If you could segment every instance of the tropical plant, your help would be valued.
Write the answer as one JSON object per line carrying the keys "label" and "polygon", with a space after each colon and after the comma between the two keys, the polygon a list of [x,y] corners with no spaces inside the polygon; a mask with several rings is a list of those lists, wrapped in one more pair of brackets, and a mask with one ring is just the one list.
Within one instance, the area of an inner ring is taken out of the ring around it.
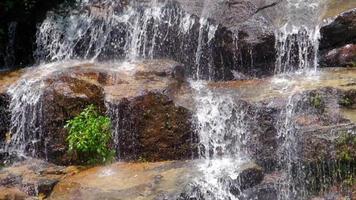
{"label": "tropical plant", "polygon": [[87,164],[104,163],[111,161],[114,157],[115,151],[110,148],[110,142],[112,137],[111,132],[111,120],[107,116],[103,116],[98,113],[97,109],[94,105],[90,105],[81,112],[78,116],[73,119],[68,121],[65,127],[69,132],[67,139],[69,147],[68,153],[77,155],[80,161],[86,162]]}

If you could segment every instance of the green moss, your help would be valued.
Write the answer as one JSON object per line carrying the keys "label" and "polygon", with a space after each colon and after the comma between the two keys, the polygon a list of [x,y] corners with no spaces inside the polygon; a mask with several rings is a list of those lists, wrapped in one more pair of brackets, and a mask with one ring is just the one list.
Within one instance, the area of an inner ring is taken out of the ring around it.
{"label": "green moss", "polygon": [[345,107],[349,107],[353,105],[353,101],[349,98],[346,96],[344,96],[344,97],[340,99],[338,103],[340,103],[338,104]]}
{"label": "green moss", "polygon": [[356,135],[350,133],[344,132],[342,132],[340,137],[338,138],[336,143],[337,155],[338,159],[344,161],[353,161],[356,157]]}
{"label": "green moss", "polygon": [[310,103],[314,108],[318,109],[322,109],[323,107],[323,102],[322,98],[320,94],[317,94],[311,97],[310,98]]}
{"label": "green moss", "polygon": [[356,61],[352,61],[349,66],[352,67],[356,67]]}

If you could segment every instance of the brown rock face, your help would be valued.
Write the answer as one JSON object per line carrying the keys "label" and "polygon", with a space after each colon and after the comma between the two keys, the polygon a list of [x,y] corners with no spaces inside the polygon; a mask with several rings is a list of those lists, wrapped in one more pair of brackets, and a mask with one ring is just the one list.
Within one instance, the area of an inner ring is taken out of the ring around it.
{"label": "brown rock face", "polygon": [[352,67],[356,65],[356,44],[347,44],[345,46],[331,50],[325,53],[322,57],[321,63],[323,66],[334,67],[352,66]]}
{"label": "brown rock face", "polygon": [[126,99],[116,105],[109,105],[111,116],[116,116],[113,122],[115,127],[115,139],[118,139],[117,147],[119,158],[133,160],[138,159],[152,161],[185,159],[193,157],[194,142],[195,138],[192,129],[192,125],[190,121],[191,114],[186,108],[175,106],[173,101],[166,96],[158,93],[149,93],[145,95],[128,100]]}
{"label": "brown rock face", "polygon": [[[65,164],[72,163],[80,163],[81,161],[67,154],[67,130],[63,128],[67,121],[75,117],[87,106],[91,104],[96,105],[102,114],[108,114],[113,123],[113,145],[116,149],[119,158],[133,160],[140,159],[155,160],[187,159],[191,157],[194,150],[192,126],[190,122],[191,113],[185,108],[176,105],[172,99],[175,93],[179,90],[184,78],[184,72],[181,65],[167,60],[152,60],[150,61],[140,61],[133,63],[97,64],[70,62],[49,69],[40,67],[33,72],[29,72],[25,78],[34,82],[34,85],[43,85],[39,90],[40,99],[34,105],[25,103],[26,107],[23,111],[26,116],[25,127],[26,135],[31,135],[30,140],[23,139],[19,142],[11,143],[13,148],[22,145],[25,153],[57,163]],[[30,91],[37,90],[31,87]],[[37,115],[31,115],[33,111]],[[14,133],[12,140],[16,138]]]}
{"label": "brown rock face", "polygon": [[0,183],[2,187],[0,187],[0,199],[3,196],[8,196],[11,200],[13,196],[18,197],[19,195],[19,199],[23,199],[28,196],[35,196],[42,195],[46,196],[51,193],[53,188],[60,179],[66,175],[66,171],[64,167],[62,167],[47,163],[43,161],[32,159],[17,163],[10,167],[0,170]]}
{"label": "brown rock face", "polygon": [[327,25],[321,28],[320,32],[321,32],[320,50],[328,50],[343,46],[347,44],[349,44],[356,43],[356,9],[352,9],[343,13],[336,17],[334,21]]}

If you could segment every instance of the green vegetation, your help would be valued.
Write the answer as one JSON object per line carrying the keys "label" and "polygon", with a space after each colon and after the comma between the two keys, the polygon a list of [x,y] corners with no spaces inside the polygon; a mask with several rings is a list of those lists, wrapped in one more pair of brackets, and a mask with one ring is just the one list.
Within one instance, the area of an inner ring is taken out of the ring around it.
{"label": "green vegetation", "polygon": [[356,135],[350,133],[344,132],[342,132],[340,137],[338,139],[336,145],[337,151],[337,155],[340,160],[345,161],[353,161],[356,157]]}
{"label": "green vegetation", "polygon": [[339,100],[339,105],[343,106],[348,107],[352,106],[353,102],[351,99],[346,96],[342,98]]}
{"label": "green vegetation", "polygon": [[69,134],[67,139],[69,146],[69,153],[74,153],[78,156],[80,160],[85,162],[88,164],[103,163],[111,161],[114,157],[115,151],[111,150],[109,147],[112,135],[111,134],[111,122],[108,117],[99,115],[97,110],[95,106],[90,105],[78,116],[73,119],[68,121],[65,128],[69,130]]}
{"label": "green vegetation", "polygon": [[310,102],[313,107],[317,109],[322,109],[323,105],[323,101],[321,95],[319,94],[317,94],[311,97],[310,98]]}

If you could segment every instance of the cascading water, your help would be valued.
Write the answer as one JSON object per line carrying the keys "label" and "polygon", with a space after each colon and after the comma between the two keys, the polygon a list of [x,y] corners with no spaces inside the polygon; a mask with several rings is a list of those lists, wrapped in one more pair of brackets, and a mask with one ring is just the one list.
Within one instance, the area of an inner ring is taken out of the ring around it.
{"label": "cascading water", "polygon": [[[192,65],[190,75],[195,79],[213,79],[214,73],[211,47],[218,27],[203,13],[200,19],[185,12],[176,4],[154,1],[147,6],[141,6],[135,2],[125,5],[113,0],[106,0],[99,3],[88,1],[78,2],[76,8],[64,13],[54,12],[48,14],[47,18],[41,25],[37,34],[37,50],[36,55],[38,62],[61,61],[70,59],[109,60],[121,59],[132,60],[143,58],[151,59],[161,57],[167,57],[174,58],[181,62]],[[194,81],[190,83],[195,93],[195,121],[200,143],[199,150],[201,162],[198,167],[204,175],[193,182],[194,186],[199,188],[199,194],[192,192],[190,197],[198,199],[231,200],[240,198],[235,194],[231,194],[231,181],[238,178],[240,166],[250,161],[242,148],[245,137],[249,134],[247,126],[244,121],[246,111],[243,106],[239,105],[232,94],[220,94],[210,90],[208,85],[200,81]],[[317,67],[317,57],[319,33],[318,23],[321,10],[321,0],[285,0],[287,17],[286,22],[276,33],[277,39],[276,46],[277,50],[276,73],[281,73]],[[7,151],[36,156],[41,141],[45,141],[45,134],[40,123],[44,120],[42,114],[43,80],[49,74],[61,69],[62,65],[49,64],[42,67],[38,74],[29,74],[11,88],[9,92],[12,98],[10,107],[12,114],[12,140],[7,146]],[[286,173],[285,178],[281,184],[279,199],[303,199],[305,190],[296,180],[293,173],[298,157],[296,151],[298,144],[293,119],[294,111],[294,99],[290,97],[288,105],[282,114],[283,118],[278,131],[278,136],[283,142],[280,152],[280,159]],[[109,114],[113,118],[115,144],[119,144],[120,135],[131,134],[122,131],[121,127],[134,126],[120,113],[122,109],[108,106]],[[251,67],[253,67],[253,53],[251,48]],[[204,8],[203,12],[207,12],[208,3]],[[136,135],[132,135],[133,143]],[[304,176],[298,174],[298,179]]]}
{"label": "cascading water", "polygon": [[282,117],[279,122],[280,123],[277,136],[281,139],[282,143],[278,152],[279,162],[283,169],[284,176],[279,184],[279,192],[278,199],[282,200],[293,199],[306,199],[306,190],[304,182],[306,177],[301,165],[298,159],[299,158],[298,151],[298,144],[299,144],[296,126],[294,120],[296,114],[297,104],[299,99],[298,95],[292,95],[288,98],[288,102],[286,106],[282,111],[281,115]]}
{"label": "cascading water", "polygon": [[199,188],[199,192],[191,192],[191,198],[224,200],[225,199],[238,199],[237,195],[230,192],[231,186],[230,180],[237,180],[239,173],[239,167],[250,161],[243,152],[241,145],[244,137],[247,133],[246,125],[243,120],[245,114],[245,110],[234,102],[233,97],[228,95],[221,96],[211,91],[206,84],[200,81],[195,81],[190,83],[195,91],[195,102],[197,106],[195,117],[198,135],[200,143],[200,147],[199,151],[202,162],[199,167],[203,174],[203,176],[194,181],[193,186]]}
{"label": "cascading water", "polygon": [[294,71],[310,69],[316,69],[318,65],[318,54],[320,33],[319,32],[320,16],[322,16],[324,0],[309,0],[305,1],[299,0],[288,0],[283,2],[285,18],[281,21],[285,21],[284,25],[276,31],[276,41],[277,57],[275,67],[275,73],[284,73]]}
{"label": "cascading water", "polygon": [[210,47],[218,27],[205,18],[200,19],[187,13],[174,2],[163,2],[153,1],[146,6],[134,1],[125,6],[119,1],[107,0],[96,3],[91,1],[78,3],[77,7],[66,14],[60,12],[56,12],[49,13],[47,19],[40,25],[37,35],[37,50],[35,54],[39,62],[44,61],[55,61],[67,59],[94,59],[103,60],[124,59],[133,60],[139,58],[156,58],[167,57],[172,58],[185,64],[191,68],[191,74],[196,78],[214,79],[214,72],[211,66],[207,71],[201,66],[212,65],[212,53]]}
{"label": "cascading water", "polygon": [[45,78],[57,71],[59,71],[70,65],[63,65],[55,63],[52,63],[41,66],[37,71],[26,74],[22,77],[22,79],[9,88],[8,92],[11,97],[10,105],[11,115],[11,141],[6,145],[5,150],[10,153],[15,153],[21,156],[29,156],[36,157],[39,153],[39,149],[44,149],[46,155],[46,133],[42,127],[44,119],[43,116],[43,92],[46,87]]}

